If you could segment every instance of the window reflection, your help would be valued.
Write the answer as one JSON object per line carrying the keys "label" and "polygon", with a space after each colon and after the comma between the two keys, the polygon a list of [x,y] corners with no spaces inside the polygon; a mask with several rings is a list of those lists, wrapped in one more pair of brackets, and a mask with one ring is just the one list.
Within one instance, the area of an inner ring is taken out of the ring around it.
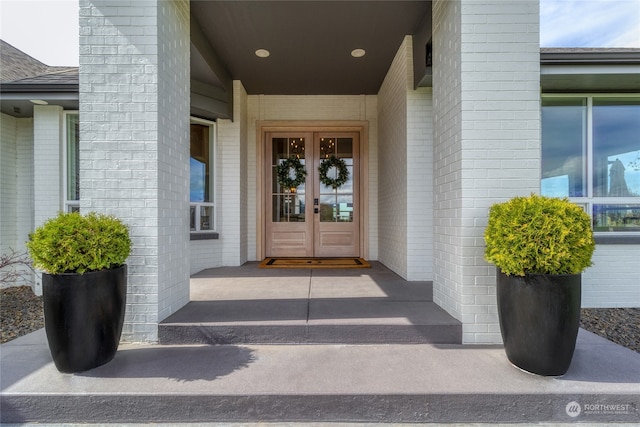
{"label": "window reflection", "polygon": [[594,146],[593,150],[594,164],[593,180],[594,184],[594,197],[640,197],[640,102],[628,100],[610,100],[594,99],[593,106],[593,129]]}
{"label": "window reflection", "polygon": [[586,99],[581,99],[543,100],[542,113],[542,173],[541,194],[552,197],[587,197],[585,173],[586,129]]}
{"label": "window reflection", "polygon": [[[570,197],[577,203],[586,205],[592,214],[594,230],[612,232],[636,232],[640,231],[640,156],[640,99],[628,97],[585,96],[580,98],[550,96],[542,100],[542,167],[541,194],[553,197]],[[590,188],[586,177],[590,177]],[[591,117],[590,124],[586,117]]]}

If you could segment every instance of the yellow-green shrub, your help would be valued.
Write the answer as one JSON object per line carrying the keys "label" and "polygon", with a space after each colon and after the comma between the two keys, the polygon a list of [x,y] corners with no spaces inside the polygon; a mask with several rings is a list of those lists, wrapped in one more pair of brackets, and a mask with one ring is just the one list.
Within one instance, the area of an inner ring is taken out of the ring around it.
{"label": "yellow-green shrub", "polygon": [[487,227],[484,234],[486,244],[485,259],[494,264],[505,274],[510,275],[523,276],[527,274],[578,274],[591,265],[591,261],[595,246],[589,217],[583,209],[566,199],[552,198],[533,194],[528,197],[516,197],[506,202],[493,205],[490,209]]}
{"label": "yellow-green shrub", "polygon": [[96,271],[118,267],[124,263],[129,255],[131,243],[127,227],[118,219],[112,216],[94,213],[83,216],[78,213],[60,213],[58,216],[47,221],[35,230],[27,244],[27,248],[36,268],[40,269],[50,274],[73,273],[82,273],[90,271]]}

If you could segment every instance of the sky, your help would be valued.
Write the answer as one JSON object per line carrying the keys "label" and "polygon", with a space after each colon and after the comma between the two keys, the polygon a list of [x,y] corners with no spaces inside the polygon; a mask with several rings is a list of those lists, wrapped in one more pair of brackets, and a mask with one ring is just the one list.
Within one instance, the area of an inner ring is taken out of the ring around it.
{"label": "sky", "polygon": [[[540,0],[541,47],[633,47],[640,48],[640,0]],[[78,0],[0,0],[0,38],[43,63],[53,66],[78,66]]]}

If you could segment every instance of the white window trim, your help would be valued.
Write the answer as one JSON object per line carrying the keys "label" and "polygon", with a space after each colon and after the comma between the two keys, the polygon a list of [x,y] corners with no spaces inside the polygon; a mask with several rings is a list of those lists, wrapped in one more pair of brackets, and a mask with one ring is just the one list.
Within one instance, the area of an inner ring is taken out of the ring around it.
{"label": "white window trim", "polygon": [[[212,170],[210,172],[210,176],[211,202],[190,202],[190,209],[195,206],[196,218],[195,224],[196,228],[195,230],[190,230],[190,233],[196,233],[200,234],[209,233],[217,233],[217,194],[216,187],[217,161],[216,150],[217,146],[216,129],[216,122],[194,117],[190,117],[190,123],[204,125],[210,127],[209,137],[210,151],[210,162]],[[210,230],[200,230],[200,222],[197,220],[198,212],[200,212],[202,207],[212,207],[212,226]]]}
{"label": "white window trim", "polygon": [[[585,98],[587,102],[586,121],[586,159],[587,197],[568,197],[570,201],[583,207],[592,219],[591,223],[593,228],[593,209],[594,205],[603,204],[621,204],[640,205],[640,197],[593,197],[593,166],[592,162],[593,156],[593,110],[592,110],[594,98],[628,98],[640,100],[640,93],[555,93],[549,94],[541,93],[541,99]],[[631,231],[594,231],[594,236],[598,237],[603,236],[618,236],[622,237],[629,236],[638,237],[640,233]]]}
{"label": "white window trim", "polygon": [[67,117],[70,115],[79,115],[79,111],[75,110],[65,110],[63,113],[62,138],[63,173],[62,174],[63,198],[63,212],[71,212],[75,208],[80,209],[80,200],[69,200],[68,187],[68,148]]}

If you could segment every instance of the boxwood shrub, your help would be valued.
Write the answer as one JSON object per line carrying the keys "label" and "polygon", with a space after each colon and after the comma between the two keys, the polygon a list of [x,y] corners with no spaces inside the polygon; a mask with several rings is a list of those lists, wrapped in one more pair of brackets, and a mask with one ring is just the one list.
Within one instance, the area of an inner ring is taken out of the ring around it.
{"label": "boxwood shrub", "polygon": [[56,217],[47,221],[33,232],[27,244],[27,248],[36,268],[40,269],[50,274],[73,273],[80,273],[103,270],[118,267],[124,264],[130,253],[131,243],[127,227],[116,217],[93,212],[84,216],[78,213],[61,213]]}
{"label": "boxwood shrub", "polygon": [[494,264],[505,274],[510,275],[523,276],[529,274],[577,274],[592,265],[592,257],[595,247],[590,218],[584,210],[567,199],[553,198],[533,194],[528,197],[516,197],[506,202],[495,204],[490,208],[488,222],[484,235],[486,244],[485,259]]}

